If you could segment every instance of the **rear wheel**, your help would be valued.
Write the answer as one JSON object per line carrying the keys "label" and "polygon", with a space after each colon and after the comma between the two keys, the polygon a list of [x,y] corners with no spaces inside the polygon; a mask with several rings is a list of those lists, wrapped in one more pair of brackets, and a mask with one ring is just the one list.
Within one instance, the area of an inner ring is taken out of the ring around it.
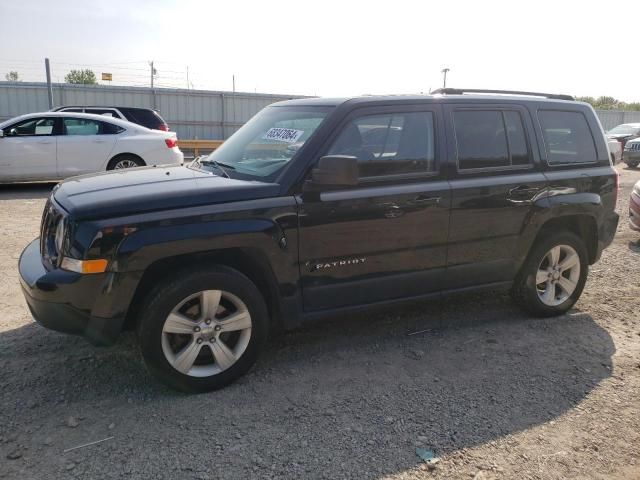
{"label": "rear wheel", "polygon": [[107,166],[107,170],[113,170],[131,168],[145,166],[145,162],[138,157],[131,155],[121,155],[112,159]]}
{"label": "rear wheel", "polygon": [[174,276],[174,280],[158,286],[147,297],[139,323],[138,334],[143,356],[150,371],[163,382],[176,389],[191,392],[204,392],[224,387],[245,373],[256,361],[266,342],[268,319],[267,309],[260,292],[250,280],[235,270],[224,267],[191,271],[184,271]]}
{"label": "rear wheel", "polygon": [[514,283],[512,294],[517,303],[531,313],[537,316],[547,317],[563,314],[573,306],[580,296],[586,281],[588,270],[588,256],[586,248],[582,240],[571,232],[548,233],[543,231],[540,238],[532,249],[519,274]]}

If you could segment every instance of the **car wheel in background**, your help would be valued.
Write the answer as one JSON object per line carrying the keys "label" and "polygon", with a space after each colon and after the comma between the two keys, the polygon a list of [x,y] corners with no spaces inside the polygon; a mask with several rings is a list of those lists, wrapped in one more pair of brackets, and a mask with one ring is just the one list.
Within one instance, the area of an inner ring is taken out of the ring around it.
{"label": "car wheel in background", "polygon": [[266,343],[268,327],[268,313],[262,294],[248,278],[236,270],[222,266],[217,266],[193,271],[185,270],[171,275],[171,279],[161,284],[150,292],[141,310],[138,327],[138,337],[145,362],[151,372],[162,382],[176,389],[188,392],[203,392],[219,389],[229,384],[248,371],[255,362]]}
{"label": "car wheel in background", "polygon": [[588,254],[583,241],[576,235],[570,232],[564,232],[552,233],[543,231],[540,238],[532,248],[515,281],[512,291],[513,299],[523,308],[536,316],[547,317],[561,315],[570,309],[580,297],[587,278],[588,268]]}
{"label": "car wheel in background", "polygon": [[138,157],[131,155],[120,155],[113,158],[109,163],[106,170],[114,170],[144,166],[146,165],[144,161]]}

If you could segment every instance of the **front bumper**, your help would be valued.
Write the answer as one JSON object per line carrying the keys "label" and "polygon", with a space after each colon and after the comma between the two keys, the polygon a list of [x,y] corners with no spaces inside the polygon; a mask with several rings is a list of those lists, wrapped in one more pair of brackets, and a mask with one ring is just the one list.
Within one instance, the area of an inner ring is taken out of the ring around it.
{"label": "front bumper", "polygon": [[38,238],[25,247],[19,261],[19,269],[21,286],[28,306],[35,320],[46,328],[70,334],[82,335],[95,345],[108,345],[114,343],[122,329],[128,303],[124,307],[118,299],[122,297],[113,286],[117,282],[114,273],[84,275],[59,269],[47,270],[42,263]]}
{"label": "front bumper", "polygon": [[623,162],[629,165],[630,164],[636,164],[634,165],[640,164],[640,151],[634,150],[629,150],[625,149],[623,152]]}

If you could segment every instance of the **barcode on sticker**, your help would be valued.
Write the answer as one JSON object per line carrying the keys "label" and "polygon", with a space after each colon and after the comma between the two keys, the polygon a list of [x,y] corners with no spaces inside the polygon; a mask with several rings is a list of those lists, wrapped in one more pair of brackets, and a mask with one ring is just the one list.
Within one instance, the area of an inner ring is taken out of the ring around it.
{"label": "barcode on sticker", "polygon": [[263,139],[281,141],[289,143],[294,143],[301,137],[304,132],[303,130],[290,129],[286,128],[270,128],[263,137]]}

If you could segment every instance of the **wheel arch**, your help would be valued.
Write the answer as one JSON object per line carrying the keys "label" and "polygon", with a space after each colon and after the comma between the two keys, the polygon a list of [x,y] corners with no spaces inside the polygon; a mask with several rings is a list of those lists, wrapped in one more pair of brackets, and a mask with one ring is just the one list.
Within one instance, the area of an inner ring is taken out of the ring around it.
{"label": "wheel arch", "polygon": [[597,260],[598,250],[598,230],[596,218],[591,215],[583,213],[579,213],[550,218],[542,224],[535,237],[532,246],[544,235],[548,234],[551,231],[560,231],[565,230],[573,233],[584,240],[589,257],[589,264],[593,264]]}
{"label": "wheel arch", "polygon": [[254,283],[262,295],[268,310],[271,325],[279,328],[280,300],[277,285],[277,279],[264,253],[256,249],[240,247],[173,256],[160,259],[152,263],[144,272],[137,286],[125,318],[124,329],[130,329],[135,328],[138,314],[144,298],[153,288],[157,283],[158,278],[173,274],[177,271],[192,268],[201,269],[218,265],[232,268],[245,276]]}
{"label": "wheel arch", "polygon": [[111,170],[114,163],[119,159],[123,157],[133,157],[137,159],[142,162],[143,166],[146,166],[147,164],[143,158],[139,155],[134,153],[128,152],[120,152],[113,156],[107,161],[106,166],[106,170]]}

